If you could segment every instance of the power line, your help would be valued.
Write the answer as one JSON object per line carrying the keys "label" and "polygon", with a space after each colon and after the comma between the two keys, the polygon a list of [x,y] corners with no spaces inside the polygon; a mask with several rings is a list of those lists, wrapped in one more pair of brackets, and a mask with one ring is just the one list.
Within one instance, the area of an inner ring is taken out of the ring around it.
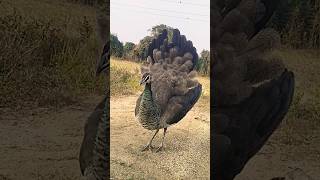
{"label": "power line", "polygon": [[[173,16],[161,14],[152,13],[148,12],[147,15],[155,15],[159,17],[159,16],[166,17],[181,19],[186,20],[192,21],[203,22],[209,23],[209,20],[207,21],[201,19],[197,19],[186,17],[177,16]],[[141,13],[145,14],[147,13],[142,11],[132,10],[137,13]],[[123,10],[121,11],[118,12],[124,12],[122,11],[124,10],[119,8],[118,10]],[[114,9],[113,7],[112,9]]]}
{"label": "power line", "polygon": [[[159,16],[163,17],[167,17],[180,19],[189,21],[204,22],[209,23],[209,20],[205,21],[207,20],[200,19],[196,19],[188,17],[174,16],[167,15],[163,14],[152,13],[148,12],[147,15],[155,15],[159,17]],[[112,7],[111,10],[112,12],[115,9],[122,10],[120,11],[118,12],[123,12],[123,9],[122,9],[118,7]],[[132,10],[133,12],[146,14],[146,12],[134,10]],[[111,16],[112,18],[112,13]]]}
{"label": "power line", "polygon": [[[204,4],[194,3],[190,1],[180,0],[173,0],[175,1],[169,0],[156,0],[158,4],[160,1],[160,3],[162,2],[174,4],[179,5],[183,5],[194,6],[201,7],[210,8],[210,3],[208,4]],[[111,0],[110,4],[111,2],[111,4],[117,0]],[[151,2],[152,4],[152,1],[148,1],[146,2]]]}
{"label": "power line", "polygon": [[167,10],[152,8],[142,6],[130,4],[119,3],[117,2],[112,2],[111,5],[112,6],[113,4],[118,5],[130,7],[137,7],[143,9],[148,9],[160,11],[167,12],[177,13],[182,14],[180,13],[187,14],[188,14],[200,16],[205,16],[209,17],[209,13],[208,15],[189,12],[175,11],[171,10]]}
{"label": "power line", "polygon": [[195,6],[202,7],[206,7],[210,8],[210,3],[209,5],[207,4],[202,4],[187,2],[182,1],[184,0],[176,0],[175,2],[168,0],[161,0],[161,1],[170,3],[179,4],[186,5]]}

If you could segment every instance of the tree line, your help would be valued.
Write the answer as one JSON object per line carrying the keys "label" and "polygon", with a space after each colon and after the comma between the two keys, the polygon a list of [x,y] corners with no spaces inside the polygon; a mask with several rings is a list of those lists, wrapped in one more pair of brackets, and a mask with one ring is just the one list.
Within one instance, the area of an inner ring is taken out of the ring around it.
{"label": "tree line", "polygon": [[[116,34],[111,34],[110,38],[110,42],[111,56],[124,59],[131,60],[138,62],[142,62],[146,60],[147,58],[147,52],[149,44],[151,43],[153,38],[155,37],[163,31],[163,29],[167,29],[168,33],[168,41],[171,41],[173,34],[173,28],[169,26],[162,24],[154,26],[148,31],[150,31],[150,35],[146,36],[142,39],[140,41],[137,45],[132,42],[128,42],[122,43],[118,38]],[[207,50],[203,50],[200,54],[198,62],[196,66],[196,68],[200,74],[205,75],[209,75],[210,59],[210,52]]]}
{"label": "tree line", "polygon": [[[282,43],[291,48],[311,48],[315,49],[320,47],[320,0],[280,0],[276,11],[269,24],[269,25],[277,30],[281,33],[281,37]],[[144,59],[145,52],[142,51],[148,43],[152,38],[153,34],[150,35],[152,36],[148,36],[141,40],[141,41],[134,57],[140,58]],[[92,6],[101,2],[105,2],[107,0],[68,0],[66,1]],[[152,33],[158,33],[157,31],[166,26],[160,27],[154,27]],[[132,54],[125,54],[128,55],[134,55],[133,51]],[[106,2],[110,2],[109,0]]]}

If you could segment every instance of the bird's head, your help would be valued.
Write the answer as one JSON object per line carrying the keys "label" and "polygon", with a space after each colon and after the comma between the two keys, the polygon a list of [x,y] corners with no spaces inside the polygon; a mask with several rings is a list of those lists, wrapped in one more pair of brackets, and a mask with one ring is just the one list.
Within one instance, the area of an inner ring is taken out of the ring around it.
{"label": "bird's head", "polygon": [[144,73],[142,76],[140,83],[140,85],[144,85],[152,83],[151,82],[151,74],[149,73]]}

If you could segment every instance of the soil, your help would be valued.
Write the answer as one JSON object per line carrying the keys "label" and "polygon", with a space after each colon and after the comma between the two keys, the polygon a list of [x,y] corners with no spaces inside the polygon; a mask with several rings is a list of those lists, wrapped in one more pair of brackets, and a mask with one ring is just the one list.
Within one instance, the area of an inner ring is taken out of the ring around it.
{"label": "soil", "polygon": [[102,98],[98,96],[96,97],[88,97],[82,102],[57,110],[42,108],[14,112],[9,109],[0,109],[0,168],[0,180],[5,179],[22,179],[29,180],[41,179],[45,180],[58,179],[79,179],[81,174],[78,160],[80,147],[82,141],[84,130],[84,125],[87,118]]}
{"label": "soil", "polygon": [[[178,123],[168,128],[164,150],[160,152],[147,151],[141,152],[142,147],[146,144],[154,133],[145,129],[134,119],[134,107],[138,95],[131,96],[111,98],[111,143],[110,150],[111,176],[115,179],[209,179],[210,169],[210,137],[209,108],[208,99],[200,99],[191,111]],[[41,179],[79,179],[81,175],[78,161],[79,151],[83,135],[83,129],[86,119],[103,97],[95,96],[85,98],[85,100],[73,105],[57,110],[43,108],[14,112],[9,109],[0,108],[0,161],[0,180],[17,179],[24,179],[28,180]],[[307,174],[316,179],[320,176],[320,162],[319,143],[293,145],[287,145],[279,142],[281,129],[278,129],[258,154],[251,159],[236,180],[268,180],[274,177],[282,176],[296,168],[300,168]],[[159,147],[163,133],[161,130],[153,142],[154,147]],[[314,142],[320,142],[319,136],[315,136]]]}
{"label": "soil", "polygon": [[[144,129],[134,117],[134,109],[138,95],[126,97],[111,98],[111,145],[110,149],[111,163],[111,176],[115,179],[209,179],[210,173],[210,140],[209,105],[208,101],[203,100],[199,100],[189,113],[178,123],[168,128],[165,140],[165,147],[163,151],[157,152],[151,150],[142,152],[141,150],[155,132]],[[160,144],[163,133],[161,129],[152,144],[156,149]]]}

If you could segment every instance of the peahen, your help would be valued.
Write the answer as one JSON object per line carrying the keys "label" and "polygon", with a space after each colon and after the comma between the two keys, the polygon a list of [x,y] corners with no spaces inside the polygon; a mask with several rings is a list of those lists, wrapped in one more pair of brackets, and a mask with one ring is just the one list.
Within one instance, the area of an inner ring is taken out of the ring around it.
{"label": "peahen", "polygon": [[278,48],[280,44],[280,36],[274,29],[264,27],[272,16],[279,0],[215,0],[211,2],[211,54],[213,60],[211,64],[211,76],[213,79],[211,102],[213,110],[212,119],[212,135],[213,165],[211,173],[213,179],[226,180],[234,179],[242,170],[250,159],[258,152],[278,126],[285,116],[292,101],[294,90],[294,74],[286,69],[280,58],[276,57],[271,53],[273,49]]}
{"label": "peahen", "polygon": [[[106,94],[102,101],[97,105],[95,109],[88,118],[85,125],[84,132],[84,137],[81,146],[79,158],[80,167],[83,179],[92,180],[102,180],[109,179],[110,176],[109,171],[110,166],[109,161],[109,136],[110,128],[109,124],[110,120],[109,114],[110,100],[109,86],[107,84]],[[101,0],[98,9],[97,16],[98,28],[98,32],[101,41],[104,45],[103,51],[100,59],[97,65],[96,74],[97,76],[103,72],[109,77],[110,55],[110,47],[108,39],[109,37],[109,0]]]}
{"label": "peahen", "polygon": [[142,150],[147,150],[152,148],[152,141],[160,129],[164,129],[164,132],[160,147],[158,147],[157,151],[163,150],[164,140],[166,133],[168,127],[180,121],[188,112],[192,108],[199,98],[201,94],[202,88],[201,84],[196,80],[194,78],[196,74],[195,68],[198,58],[196,50],[191,41],[187,41],[185,36],[180,34],[179,30],[174,29],[172,35],[172,40],[169,39],[167,30],[165,30],[152,41],[148,48],[148,59],[149,67],[142,67],[142,76],[140,84],[145,86],[144,90],[136,102],[135,115],[136,117],[143,127],[149,130],[155,130],[155,133],[149,142]]}

